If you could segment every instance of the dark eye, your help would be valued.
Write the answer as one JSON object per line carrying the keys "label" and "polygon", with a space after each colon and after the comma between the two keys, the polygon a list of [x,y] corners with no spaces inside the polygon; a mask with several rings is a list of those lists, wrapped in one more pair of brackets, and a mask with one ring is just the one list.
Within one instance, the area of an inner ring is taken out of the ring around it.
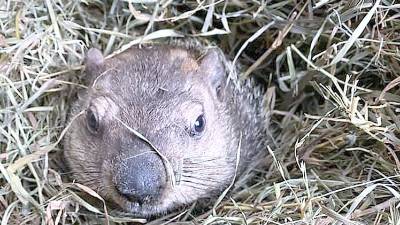
{"label": "dark eye", "polygon": [[199,135],[204,131],[206,122],[205,119],[204,115],[203,114],[198,117],[197,118],[194,124],[193,123],[192,133],[191,131],[192,136]]}
{"label": "dark eye", "polygon": [[99,123],[97,115],[93,109],[89,108],[86,113],[86,116],[87,126],[90,132],[96,133],[98,131],[99,127]]}

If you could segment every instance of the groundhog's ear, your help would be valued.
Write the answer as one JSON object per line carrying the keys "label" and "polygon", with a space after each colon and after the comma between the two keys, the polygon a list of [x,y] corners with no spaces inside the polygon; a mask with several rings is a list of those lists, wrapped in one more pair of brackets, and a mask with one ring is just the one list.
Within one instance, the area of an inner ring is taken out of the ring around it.
{"label": "groundhog's ear", "polygon": [[86,55],[85,62],[85,69],[86,75],[85,79],[88,84],[93,82],[96,78],[98,76],[102,73],[102,69],[104,61],[104,58],[100,50],[99,50],[95,48],[90,48],[92,49],[89,49]]}
{"label": "groundhog's ear", "polygon": [[210,49],[202,59],[201,62],[201,66],[200,64],[201,71],[204,71],[207,80],[206,80],[209,84],[217,97],[220,101],[222,101],[224,97],[224,89],[226,82],[226,72],[225,67],[223,61],[223,54],[219,49],[213,48],[215,49]]}

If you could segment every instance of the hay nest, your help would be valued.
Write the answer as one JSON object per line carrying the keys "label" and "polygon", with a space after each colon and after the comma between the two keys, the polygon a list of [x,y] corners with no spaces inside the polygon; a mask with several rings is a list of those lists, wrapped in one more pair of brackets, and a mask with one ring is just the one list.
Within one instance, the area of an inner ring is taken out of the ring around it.
{"label": "hay nest", "polygon": [[274,106],[272,122],[279,130],[270,151],[266,167],[257,171],[253,179],[237,183],[234,191],[208,211],[196,215],[189,209],[157,219],[153,224],[172,222],[210,224],[400,224],[399,206],[400,96],[400,5],[395,0],[269,1],[260,0],[246,1],[233,1],[201,0],[196,1],[146,0],[35,0],[31,1],[1,0],[0,5],[0,211],[1,224],[109,224],[135,222],[144,223],[144,219],[109,213],[106,207],[95,207],[77,194],[84,191],[99,199],[94,192],[78,184],[66,183],[58,169],[52,165],[52,154],[62,150],[61,140],[65,129],[70,101],[82,84],[79,77],[85,52],[89,46],[99,47],[106,55],[143,42],[160,41],[172,37],[194,36],[218,45],[233,60],[243,65],[242,77],[256,76],[267,81]]}

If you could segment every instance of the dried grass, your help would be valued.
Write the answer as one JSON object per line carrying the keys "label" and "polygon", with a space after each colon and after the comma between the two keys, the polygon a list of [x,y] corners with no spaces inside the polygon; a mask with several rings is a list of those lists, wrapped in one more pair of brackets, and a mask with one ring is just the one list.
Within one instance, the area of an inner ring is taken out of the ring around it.
{"label": "dried grass", "polygon": [[85,51],[90,46],[101,48],[107,55],[140,43],[171,37],[194,36],[217,44],[233,59],[243,65],[242,75],[260,78],[273,87],[269,91],[274,106],[273,122],[279,131],[266,159],[267,167],[259,170],[253,178],[238,182],[232,195],[225,198],[213,209],[200,215],[192,215],[192,209],[169,215],[151,223],[156,224],[174,222],[208,224],[400,224],[399,204],[400,100],[400,4],[394,0],[379,0],[263,1],[179,1],[131,0],[117,1],[81,0],[56,0],[34,1],[0,0],[0,212],[1,224],[88,224],[137,222],[142,224],[146,220],[115,214],[107,215],[106,207],[94,207],[76,194],[80,191],[86,192],[96,198],[102,198],[94,192],[79,184],[63,183],[61,175],[52,164],[52,153],[62,150],[60,145],[70,101],[77,89],[83,86],[79,78]]}

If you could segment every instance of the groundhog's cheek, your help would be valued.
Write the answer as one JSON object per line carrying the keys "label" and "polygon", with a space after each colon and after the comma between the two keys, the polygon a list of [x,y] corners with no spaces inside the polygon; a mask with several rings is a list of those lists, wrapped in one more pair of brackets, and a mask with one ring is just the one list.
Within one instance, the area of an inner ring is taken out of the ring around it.
{"label": "groundhog's cheek", "polygon": [[207,146],[208,147],[208,151],[207,154],[217,156],[224,156],[225,153],[224,153],[227,147],[226,145],[226,141],[224,133],[224,130],[213,129],[210,133],[210,134],[204,141],[204,142],[203,146]]}

